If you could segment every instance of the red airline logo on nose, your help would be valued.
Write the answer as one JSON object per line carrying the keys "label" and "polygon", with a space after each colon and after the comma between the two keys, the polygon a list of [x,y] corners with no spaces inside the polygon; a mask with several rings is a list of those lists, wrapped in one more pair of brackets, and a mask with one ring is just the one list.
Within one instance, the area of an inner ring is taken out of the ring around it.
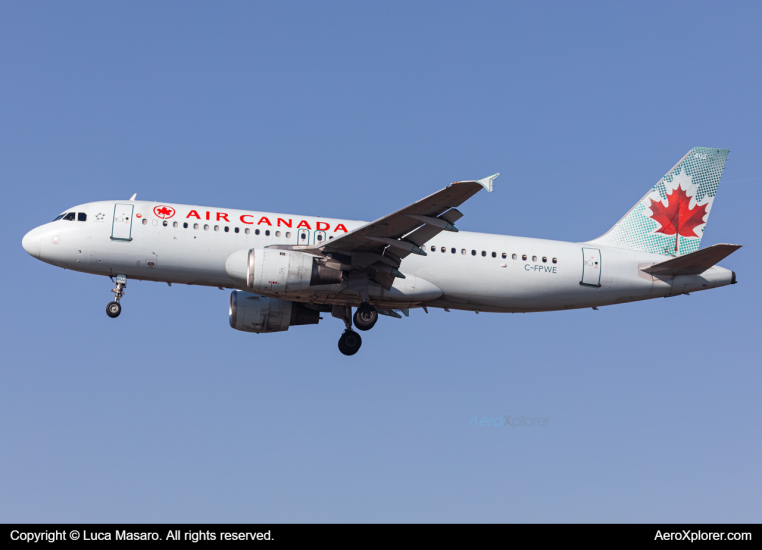
{"label": "red airline logo on nose", "polygon": [[158,217],[162,219],[168,219],[174,216],[175,210],[171,207],[160,205],[158,206],[154,207],[154,214]]}

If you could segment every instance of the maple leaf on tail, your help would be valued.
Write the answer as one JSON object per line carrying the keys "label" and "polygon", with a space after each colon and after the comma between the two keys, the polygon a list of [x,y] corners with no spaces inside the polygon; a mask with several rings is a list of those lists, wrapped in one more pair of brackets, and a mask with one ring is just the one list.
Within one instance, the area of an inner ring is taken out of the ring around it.
{"label": "maple leaf on tail", "polygon": [[692,198],[679,186],[668,194],[668,206],[664,206],[662,201],[652,200],[650,208],[652,212],[651,218],[662,226],[655,232],[670,236],[676,234],[675,251],[677,251],[679,236],[694,238],[699,237],[695,232],[695,228],[704,223],[704,218],[707,213],[707,204],[697,205],[692,209],[688,208]]}

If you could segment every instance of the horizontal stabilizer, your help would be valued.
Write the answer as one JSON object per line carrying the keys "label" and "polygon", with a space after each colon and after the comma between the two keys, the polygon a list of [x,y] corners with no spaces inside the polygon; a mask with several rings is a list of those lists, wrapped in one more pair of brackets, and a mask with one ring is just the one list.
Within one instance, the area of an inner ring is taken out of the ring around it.
{"label": "horizontal stabilizer", "polygon": [[727,244],[717,244],[712,246],[641,269],[642,271],[654,275],[668,276],[687,275],[697,275],[702,273],[710,268],[740,248],[743,245]]}

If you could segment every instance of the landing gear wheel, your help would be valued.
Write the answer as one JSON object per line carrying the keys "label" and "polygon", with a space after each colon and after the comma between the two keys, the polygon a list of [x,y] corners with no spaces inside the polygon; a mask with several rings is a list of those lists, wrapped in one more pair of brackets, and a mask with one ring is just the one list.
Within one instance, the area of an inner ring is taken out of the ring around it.
{"label": "landing gear wheel", "polygon": [[367,304],[363,304],[358,308],[353,317],[354,326],[359,330],[364,331],[370,330],[376,323],[378,319],[378,313],[375,308]]}
{"label": "landing gear wheel", "polygon": [[106,311],[108,316],[112,318],[115,318],[119,316],[121,312],[121,306],[119,302],[113,301],[107,305]]}
{"label": "landing gear wheel", "polygon": [[359,334],[351,330],[347,330],[341,335],[338,345],[340,352],[345,355],[350,356],[355,354],[361,348],[362,340]]}

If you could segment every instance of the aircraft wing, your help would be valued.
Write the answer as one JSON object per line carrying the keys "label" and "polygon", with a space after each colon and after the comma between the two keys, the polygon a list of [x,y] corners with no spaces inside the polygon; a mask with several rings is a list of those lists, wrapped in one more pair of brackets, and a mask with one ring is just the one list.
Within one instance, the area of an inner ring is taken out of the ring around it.
{"label": "aircraft wing", "polygon": [[743,245],[729,244],[717,244],[706,248],[641,269],[642,271],[655,275],[668,276],[687,275],[697,275],[702,273],[740,248]]}
{"label": "aircraft wing", "polygon": [[463,215],[453,208],[460,205],[483,188],[492,191],[492,182],[500,174],[495,174],[481,180],[456,182],[441,190],[397,211],[339,237],[326,242],[319,248],[325,253],[334,252],[347,255],[357,255],[363,253],[385,255],[392,259],[399,266],[399,260],[411,253],[426,255],[421,246],[442,231],[457,231],[453,224]]}

